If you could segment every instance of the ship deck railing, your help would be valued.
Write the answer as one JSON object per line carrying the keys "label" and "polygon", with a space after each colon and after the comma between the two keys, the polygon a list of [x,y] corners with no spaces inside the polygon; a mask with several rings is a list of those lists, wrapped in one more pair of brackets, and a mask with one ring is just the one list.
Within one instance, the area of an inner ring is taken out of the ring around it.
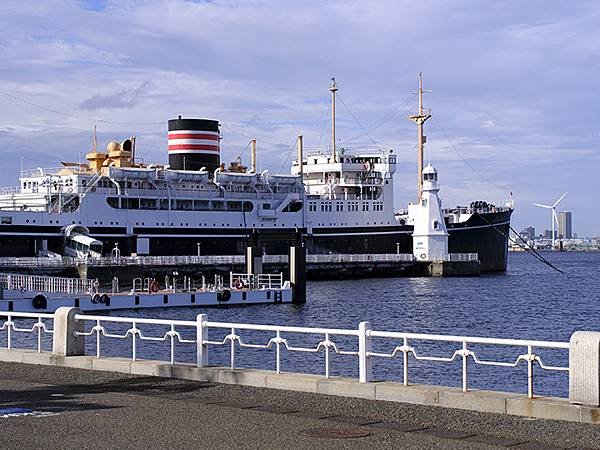
{"label": "ship deck railing", "polygon": [[[188,266],[192,265],[207,266],[240,266],[246,263],[245,255],[206,255],[204,256],[131,256],[88,258],[63,257],[59,258],[41,257],[0,257],[0,268],[25,268],[34,269],[57,268],[85,266],[92,267],[131,266]],[[414,262],[416,257],[411,253],[350,254],[308,254],[305,261],[310,264],[369,263],[403,263]],[[479,258],[478,253],[449,253],[440,261],[460,262],[477,261]],[[262,262],[268,264],[288,264],[288,255],[262,255]]]}
{"label": "ship deck railing", "polygon": [[11,290],[25,292],[38,292],[53,293],[76,294],[91,294],[97,287],[99,282],[95,279],[85,279],[32,275],[22,274],[2,273],[0,276],[0,287],[6,290]]}

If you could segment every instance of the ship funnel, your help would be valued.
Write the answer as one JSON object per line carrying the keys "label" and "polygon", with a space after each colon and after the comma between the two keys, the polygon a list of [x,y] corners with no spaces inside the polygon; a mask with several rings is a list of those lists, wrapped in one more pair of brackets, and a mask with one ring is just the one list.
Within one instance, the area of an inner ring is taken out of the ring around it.
{"label": "ship funnel", "polygon": [[204,167],[211,175],[220,165],[220,146],[219,125],[218,121],[207,119],[184,119],[180,116],[176,119],[172,119],[168,121],[168,142],[169,164],[170,168],[176,170],[200,170]]}

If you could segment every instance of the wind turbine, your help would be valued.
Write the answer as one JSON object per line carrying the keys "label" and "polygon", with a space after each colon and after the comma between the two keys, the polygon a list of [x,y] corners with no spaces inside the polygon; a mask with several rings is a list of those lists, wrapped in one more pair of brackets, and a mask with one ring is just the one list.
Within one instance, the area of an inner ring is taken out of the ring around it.
{"label": "wind turbine", "polygon": [[567,195],[567,191],[552,205],[546,205],[537,203],[533,203],[533,205],[551,210],[552,240],[552,250],[556,249],[555,248],[555,224],[558,225],[558,219],[556,213],[556,207],[561,200]]}

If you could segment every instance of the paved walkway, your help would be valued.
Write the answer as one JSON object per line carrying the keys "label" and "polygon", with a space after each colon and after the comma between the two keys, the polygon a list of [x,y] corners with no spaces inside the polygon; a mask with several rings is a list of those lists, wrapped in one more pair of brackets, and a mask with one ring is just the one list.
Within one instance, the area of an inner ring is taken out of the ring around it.
{"label": "paved walkway", "polygon": [[520,417],[305,393],[147,377],[56,367],[1,362],[0,370],[0,448],[203,448],[305,449],[313,448],[454,449],[528,448],[535,449],[568,448],[600,448],[600,425],[529,419]]}

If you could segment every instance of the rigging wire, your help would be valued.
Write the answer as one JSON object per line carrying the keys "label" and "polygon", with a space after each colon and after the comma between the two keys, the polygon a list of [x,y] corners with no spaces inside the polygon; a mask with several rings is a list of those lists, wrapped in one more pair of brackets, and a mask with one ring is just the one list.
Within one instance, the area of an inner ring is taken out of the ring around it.
{"label": "rigging wire", "polygon": [[458,155],[466,165],[485,181],[494,186],[502,190],[507,191],[511,191],[511,189],[499,185],[491,180],[482,173],[476,169],[473,165],[468,162],[458,150],[454,144],[453,144],[448,135],[434,115],[432,116],[433,120],[437,126],[448,142],[450,146]]}
{"label": "rigging wire", "polygon": [[252,140],[253,139],[249,140],[245,147],[242,150],[238,155],[236,159],[241,159],[242,156],[247,149],[250,145],[252,141]]}
{"label": "rigging wire", "polygon": [[339,94],[336,96],[348,111],[363,131],[369,138],[374,145],[381,151],[383,151],[383,150],[374,140],[358,119],[346,104],[343,100]]}
{"label": "rigging wire", "polygon": [[[525,249],[527,253],[531,255],[537,259],[544,264],[559,272],[564,274],[565,272],[552,264],[545,258],[537,252],[537,250],[529,245],[512,227],[509,223],[509,229],[513,231],[525,244],[527,246]],[[519,245],[508,233],[508,235],[496,227],[488,220],[481,214],[476,212],[476,214],[487,223],[496,231],[513,243]]]}
{"label": "rigging wire", "polygon": [[[386,123],[390,120],[396,117],[399,113],[404,112],[411,114],[411,112],[406,108],[408,105],[414,98],[415,94],[409,94],[403,101],[403,103],[399,106],[391,113],[386,116],[366,131],[371,132],[377,129]],[[349,143],[365,135],[367,133],[363,132],[351,138],[350,138],[343,142],[343,144]]]}
{"label": "rigging wire", "polygon": [[331,110],[331,102],[328,103],[328,108],[327,113],[323,122],[323,123],[320,136],[319,139],[316,149],[319,150],[324,134],[325,127],[328,121],[330,112]]}
{"label": "rigging wire", "polygon": [[279,170],[279,172],[281,172],[285,169],[284,168],[288,162],[296,146],[297,141],[294,141],[294,142],[291,146],[285,161],[284,162]]}
{"label": "rigging wire", "polygon": [[122,121],[117,121],[87,117],[68,112],[65,112],[55,108],[35,103],[14,95],[0,88],[0,94],[12,100],[43,111],[50,112],[63,117],[73,119],[91,122],[92,123],[99,123],[113,125],[127,125],[129,126],[134,125],[138,126],[151,125],[165,125],[167,122],[144,122]]}

